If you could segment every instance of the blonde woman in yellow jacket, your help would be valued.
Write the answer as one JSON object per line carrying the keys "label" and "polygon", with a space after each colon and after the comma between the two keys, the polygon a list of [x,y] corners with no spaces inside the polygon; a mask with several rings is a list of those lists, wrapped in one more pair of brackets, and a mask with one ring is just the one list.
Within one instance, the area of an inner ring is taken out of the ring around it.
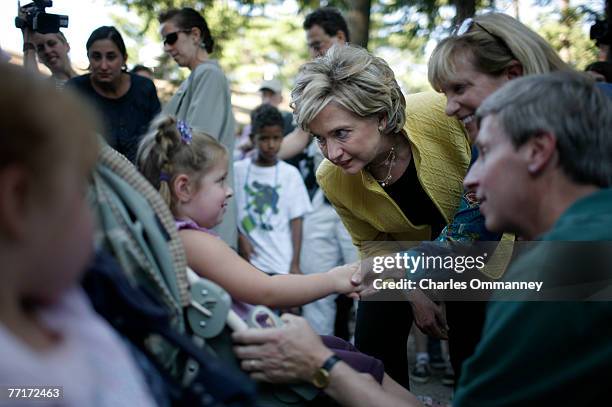
{"label": "blonde woman in yellow jacket", "polygon": [[[444,115],[445,98],[433,92],[412,95],[405,99],[387,62],[356,46],[332,47],[326,55],[306,64],[301,69],[291,98],[298,125],[315,137],[326,159],[317,171],[317,179],[326,196],[336,209],[362,256],[373,255],[367,242],[420,241],[433,239],[450,220],[459,203],[462,192],[462,182],[470,162],[470,145],[459,120]],[[358,309],[355,345],[363,352],[381,359],[388,374],[404,387],[409,388],[406,342],[412,322],[412,310],[407,302],[361,302]]]}

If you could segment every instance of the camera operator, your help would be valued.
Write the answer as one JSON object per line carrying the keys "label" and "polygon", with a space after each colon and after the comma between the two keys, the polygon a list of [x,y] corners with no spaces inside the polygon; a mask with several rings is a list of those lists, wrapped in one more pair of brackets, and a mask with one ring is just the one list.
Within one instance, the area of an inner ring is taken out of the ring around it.
{"label": "camera operator", "polygon": [[[21,28],[23,39],[23,51],[24,67],[28,70],[37,73],[39,72],[37,59],[47,67],[51,72],[51,77],[58,88],[62,88],[68,80],[78,75],[73,68],[68,53],[70,50],[70,46],[64,34],[57,28],[57,32],[45,33],[35,31],[29,22],[28,13],[32,13],[33,8],[30,4],[19,8],[17,20],[21,20]],[[37,12],[44,14],[44,10],[37,10]]]}

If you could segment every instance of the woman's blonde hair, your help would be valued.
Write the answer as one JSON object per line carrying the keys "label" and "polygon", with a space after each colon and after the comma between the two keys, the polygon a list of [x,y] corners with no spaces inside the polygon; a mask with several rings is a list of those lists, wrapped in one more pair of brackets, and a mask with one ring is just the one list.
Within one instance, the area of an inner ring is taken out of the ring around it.
{"label": "woman's blonde hair", "polygon": [[487,13],[473,18],[471,26],[467,32],[461,35],[454,35],[443,40],[437,45],[430,58],[428,65],[428,79],[433,88],[440,92],[443,84],[455,81],[456,64],[461,58],[465,58],[472,63],[477,71],[494,76],[500,75],[513,61],[518,61],[522,66],[524,75],[548,73],[552,71],[572,69],[563,62],[549,43],[536,33],[516,19],[501,13]]}
{"label": "woman's blonde hair", "polygon": [[301,66],[291,97],[291,103],[297,123],[303,130],[308,131],[309,124],[328,104],[333,102],[360,117],[383,116],[388,120],[383,133],[388,134],[399,133],[403,128],[405,121],[405,112],[406,102],[392,70],[384,60],[374,56],[364,49],[347,45],[335,45],[323,56]]}
{"label": "woman's blonde hair", "polygon": [[63,43],[67,45],[68,45],[68,42],[64,34],[61,31],[57,31],[59,32],[55,33],[59,40]]}
{"label": "woman's blonde hair", "polygon": [[141,140],[138,149],[136,161],[140,171],[159,192],[171,209],[174,209],[175,199],[169,186],[178,174],[186,174],[190,177],[198,178],[203,176],[223,158],[227,158],[227,151],[224,146],[208,135],[191,131],[184,122],[178,123],[173,116],[158,116],[151,125],[149,133]]}

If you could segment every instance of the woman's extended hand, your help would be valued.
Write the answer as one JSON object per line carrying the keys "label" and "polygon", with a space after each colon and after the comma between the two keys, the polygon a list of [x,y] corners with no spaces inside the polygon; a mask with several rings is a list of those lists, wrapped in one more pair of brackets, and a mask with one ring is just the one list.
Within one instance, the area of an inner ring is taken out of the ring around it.
{"label": "woman's extended hand", "polygon": [[[359,271],[360,270],[361,283],[363,287],[363,291],[360,293],[362,297],[370,296],[379,293],[379,289],[375,288],[375,280],[386,281],[399,281],[405,278],[405,269],[396,266],[394,262],[390,262],[389,264],[393,263],[393,265],[389,267],[380,267],[380,259],[388,256],[378,256],[363,259],[360,263]],[[388,257],[393,257],[390,254]]]}

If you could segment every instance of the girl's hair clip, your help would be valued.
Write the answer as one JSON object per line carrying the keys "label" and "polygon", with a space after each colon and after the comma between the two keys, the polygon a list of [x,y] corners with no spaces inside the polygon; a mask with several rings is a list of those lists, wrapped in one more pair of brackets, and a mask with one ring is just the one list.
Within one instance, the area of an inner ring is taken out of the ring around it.
{"label": "girl's hair clip", "polygon": [[190,128],[184,121],[180,120],[177,123],[177,128],[179,132],[181,137],[181,141],[186,144],[190,144],[192,140],[192,132]]}
{"label": "girl's hair clip", "polygon": [[168,173],[163,171],[161,172],[160,173],[160,178],[159,176],[160,182],[161,182],[165,181],[169,183],[171,180],[171,175]]}

